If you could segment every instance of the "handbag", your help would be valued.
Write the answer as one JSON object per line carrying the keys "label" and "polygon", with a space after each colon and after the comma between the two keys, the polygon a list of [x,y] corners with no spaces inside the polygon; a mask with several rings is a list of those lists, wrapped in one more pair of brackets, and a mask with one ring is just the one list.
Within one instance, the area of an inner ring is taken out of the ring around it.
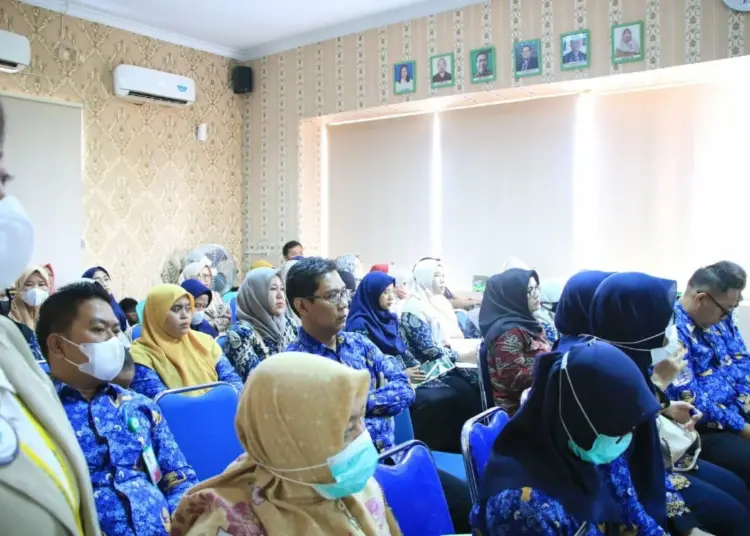
{"label": "handbag", "polygon": [[[695,468],[702,448],[700,436],[697,431],[688,431],[681,425],[662,415],[657,418],[657,424],[663,457],[667,469],[676,472],[686,472]],[[685,463],[677,464],[685,457]]]}

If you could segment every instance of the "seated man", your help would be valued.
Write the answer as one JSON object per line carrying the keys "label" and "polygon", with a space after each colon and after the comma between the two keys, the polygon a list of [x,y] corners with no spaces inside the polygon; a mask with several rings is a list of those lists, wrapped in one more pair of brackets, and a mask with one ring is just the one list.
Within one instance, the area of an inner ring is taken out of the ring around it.
{"label": "seated man", "polygon": [[719,322],[717,326],[722,336],[727,349],[727,355],[732,358],[733,370],[733,377],[737,383],[743,386],[750,386],[750,354],[738,327],[736,317],[736,308],[742,300],[742,292],[745,289],[747,280],[747,273],[742,267],[735,263],[728,261],[721,261],[712,266],[720,267],[727,270],[734,274],[742,283],[737,303],[730,309],[732,314],[728,314]]}
{"label": "seated man", "polygon": [[693,404],[704,414],[701,422],[702,452],[701,457],[734,472],[750,486],[750,424],[748,424],[747,409],[750,402],[750,390],[736,379],[735,365],[728,353],[727,347],[718,324],[731,315],[731,311],[738,303],[744,280],[721,263],[698,269],[691,277],[685,292],[675,305],[675,320],[681,345],[686,349],[687,366],[665,391],[672,400],[684,400]]}
{"label": "seated man", "polygon": [[104,534],[124,536],[169,534],[171,513],[175,510],[184,492],[197,483],[194,471],[187,463],[158,408],[152,401],[112,382],[124,368],[126,350],[116,335],[120,325],[111,307],[108,293],[98,283],[80,282],[63,287],[47,299],[41,308],[36,328],[42,351],[48,362],[54,385],[85,456],[91,477],[101,530]]}
{"label": "seated man", "polygon": [[287,351],[301,351],[330,358],[356,369],[367,369],[371,376],[365,419],[367,427],[378,450],[382,451],[394,446],[394,424],[393,417],[408,409],[415,397],[414,389],[410,386],[408,378],[393,358],[386,356],[367,338],[359,334],[342,332],[348,316],[349,293],[337,271],[335,262],[317,257],[309,257],[299,260],[289,271],[286,285],[287,297],[295,313],[300,317],[302,325],[299,330],[298,339],[287,346]]}

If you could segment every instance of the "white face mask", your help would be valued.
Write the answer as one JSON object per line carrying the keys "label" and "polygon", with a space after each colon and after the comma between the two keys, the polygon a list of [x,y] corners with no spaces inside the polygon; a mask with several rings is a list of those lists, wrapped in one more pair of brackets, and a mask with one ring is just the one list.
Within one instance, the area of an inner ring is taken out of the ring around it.
{"label": "white face mask", "polygon": [[198,325],[202,323],[205,317],[205,312],[203,311],[195,311],[192,316],[191,325]]}
{"label": "white face mask", "polygon": [[665,331],[665,337],[667,338],[668,342],[667,346],[651,350],[652,365],[655,365],[667,359],[676,354],[679,350],[679,338],[676,326],[674,324],[670,324]]}
{"label": "white face mask", "polygon": [[87,363],[77,364],[72,362],[66,358],[66,361],[77,367],[80,371],[93,377],[106,382],[112,381],[121,371],[123,367],[125,356],[125,349],[123,345],[117,337],[112,337],[106,341],[94,343],[84,343],[79,345],[67,339],[63,339],[71,344],[78,347],[89,360]]}
{"label": "white face mask", "polygon": [[11,286],[28,265],[32,257],[34,246],[34,230],[31,222],[25,210],[16,197],[6,195],[0,202],[0,287],[7,287]]}
{"label": "white face mask", "polygon": [[22,296],[23,301],[28,305],[33,307],[37,307],[41,306],[44,301],[48,298],[49,292],[40,288],[36,287],[23,291]]}

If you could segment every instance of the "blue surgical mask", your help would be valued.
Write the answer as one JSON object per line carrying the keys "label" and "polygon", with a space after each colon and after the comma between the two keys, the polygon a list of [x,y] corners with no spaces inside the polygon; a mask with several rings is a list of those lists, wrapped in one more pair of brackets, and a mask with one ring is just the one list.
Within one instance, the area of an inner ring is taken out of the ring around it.
{"label": "blue surgical mask", "polygon": [[597,436],[592,446],[589,450],[585,450],[580,447],[571,439],[569,439],[568,446],[575,455],[582,460],[596,465],[609,464],[619,457],[627,450],[631,443],[632,439],[632,431],[625,435],[618,437],[613,437],[601,434]]}
{"label": "blue surgical mask", "polygon": [[[568,353],[565,353],[562,360],[559,383],[559,400],[558,404],[560,421],[569,439],[568,446],[573,453],[581,460],[595,465],[608,464],[612,462],[624,453],[630,445],[632,440],[632,431],[622,436],[609,436],[598,433],[588,417],[575,392],[570,376],[567,371]],[[573,439],[562,417],[562,378],[563,374],[567,376],[568,383],[574,398],[588,424],[596,436],[591,448],[587,450],[581,448]]]}
{"label": "blue surgical mask", "polygon": [[[378,462],[378,453],[367,430],[366,430],[339,453],[329,458],[327,463],[293,470],[279,470],[265,466],[271,473],[284,480],[311,487],[317,491],[322,497],[332,500],[350,496],[363,490],[370,479],[375,473]],[[328,466],[335,482],[324,484],[312,484],[289,478],[279,473],[286,472],[297,472],[315,468]]]}

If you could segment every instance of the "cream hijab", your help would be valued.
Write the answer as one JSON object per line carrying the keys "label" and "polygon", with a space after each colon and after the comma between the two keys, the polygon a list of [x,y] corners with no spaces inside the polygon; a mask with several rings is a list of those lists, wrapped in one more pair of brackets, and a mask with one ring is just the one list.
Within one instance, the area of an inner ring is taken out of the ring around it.
{"label": "cream hijab", "polygon": [[433,281],[435,273],[442,267],[441,263],[433,259],[425,259],[417,263],[414,268],[409,286],[409,294],[403,309],[403,313],[410,313],[427,322],[431,329],[434,341],[441,344],[447,344],[450,339],[464,339],[463,335],[453,308],[448,299],[442,294],[436,294],[433,289]]}
{"label": "cream hijab", "polygon": [[[321,464],[344,448],[344,437],[354,403],[358,399],[364,400],[368,392],[370,377],[367,371],[353,369],[326,358],[297,352],[286,352],[262,361],[250,376],[240,401],[236,419],[237,435],[246,452],[221,474],[190,489],[182,499],[172,518],[172,534],[239,534],[251,517],[238,515],[251,509],[269,536],[283,535],[328,536],[334,535],[377,536],[376,524],[358,493],[339,500],[325,500],[312,487],[276,477],[267,467],[291,479],[309,483],[326,483],[334,481],[326,465],[313,469],[294,470]],[[386,508],[391,536],[400,536],[401,532],[390,511]],[[378,485],[372,478],[367,488]]]}

